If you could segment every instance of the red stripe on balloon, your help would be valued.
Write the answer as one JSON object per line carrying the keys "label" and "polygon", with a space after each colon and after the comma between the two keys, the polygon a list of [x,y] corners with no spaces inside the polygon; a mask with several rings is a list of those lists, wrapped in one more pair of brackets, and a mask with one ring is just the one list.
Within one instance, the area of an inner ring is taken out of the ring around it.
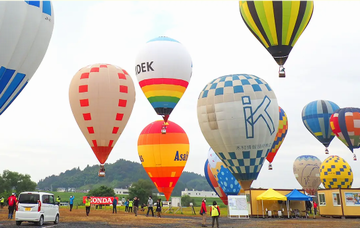
{"label": "red stripe on balloon", "polygon": [[142,87],[150,85],[166,84],[167,85],[177,85],[182,86],[186,88],[187,88],[188,84],[190,83],[184,80],[179,79],[163,78],[158,78],[154,79],[146,79],[139,82],[141,88]]}
{"label": "red stripe on balloon", "polygon": [[[160,120],[158,121],[156,121],[150,124],[146,127],[145,127],[141,133],[142,134],[147,134],[160,133],[163,125],[164,121]],[[168,121],[168,124],[166,130],[167,133],[185,133],[185,132],[181,127],[170,121]]]}
{"label": "red stripe on balloon", "polygon": [[87,127],[89,134],[94,134],[94,128],[92,127]]}

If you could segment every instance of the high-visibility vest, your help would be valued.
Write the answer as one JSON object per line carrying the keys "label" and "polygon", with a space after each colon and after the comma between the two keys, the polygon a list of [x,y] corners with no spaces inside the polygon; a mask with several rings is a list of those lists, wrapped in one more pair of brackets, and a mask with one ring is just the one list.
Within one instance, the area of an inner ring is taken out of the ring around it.
{"label": "high-visibility vest", "polygon": [[131,199],[129,202],[129,207],[132,207],[133,205],[133,201]]}
{"label": "high-visibility vest", "polygon": [[59,202],[61,201],[60,198],[57,198],[56,201]]}
{"label": "high-visibility vest", "polygon": [[87,207],[91,206],[91,200],[90,199],[86,199],[85,207],[86,206]]}
{"label": "high-visibility vest", "polygon": [[211,215],[212,217],[219,216],[219,212],[216,206],[212,206],[211,213]]}
{"label": "high-visibility vest", "polygon": [[4,198],[1,198],[0,203],[4,203]]}

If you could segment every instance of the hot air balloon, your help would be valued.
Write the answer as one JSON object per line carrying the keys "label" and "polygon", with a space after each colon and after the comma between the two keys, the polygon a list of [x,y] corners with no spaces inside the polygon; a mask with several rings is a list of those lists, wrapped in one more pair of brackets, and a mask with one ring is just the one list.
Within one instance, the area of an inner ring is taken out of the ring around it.
{"label": "hot air balloon", "polygon": [[100,164],[99,176],[105,176],[104,164],[125,127],[131,114],[135,100],[135,90],[133,82],[129,74],[123,69],[114,65],[106,64],[93,64],[80,69],[74,76],[71,82],[69,92],[69,98],[72,111],[76,121],[98,160]]}
{"label": "hot air balloon", "polygon": [[287,133],[288,127],[288,122],[286,114],[282,108],[280,106],[279,108],[279,124],[277,133],[271,148],[266,158],[268,160],[269,164],[269,170],[272,170],[272,165],[271,163],[273,162],[274,158],[283,142]]}
{"label": "hot air balloon", "polygon": [[251,184],[257,177],[262,167],[264,161],[272,145],[277,132],[279,121],[279,112],[277,100],[275,94],[269,85],[262,79],[254,75],[244,74],[235,74],[231,75],[222,76],[213,80],[205,86],[199,96],[197,106],[197,111],[198,121],[202,132],[208,143],[215,152],[238,181],[242,188],[246,190],[250,188]]}
{"label": "hot air balloon", "polygon": [[211,172],[214,176],[217,182],[226,195],[238,195],[240,191],[241,187],[238,182],[231,173],[226,167],[225,165],[212,149],[210,147],[208,154],[208,160]]}
{"label": "hot air balloon", "polygon": [[331,116],[339,107],[338,105],[333,102],[325,100],[319,100],[308,103],[303,109],[302,112],[302,119],[305,126],[311,134],[319,140],[325,147],[325,153],[327,154],[329,153],[328,148],[335,135],[331,130],[329,121]]}
{"label": "hot air balloon", "polygon": [[298,157],[297,157],[293,164],[293,172],[296,178],[299,183],[307,193],[314,196],[321,182],[320,177],[320,173],[319,169],[320,169],[321,162],[316,156],[310,155],[302,155]]}
{"label": "hot air balloon", "polygon": [[240,13],[246,25],[253,34],[272,56],[279,66],[279,77],[285,77],[285,68],[283,67],[293,47],[307,26],[312,16],[314,5],[313,1],[239,1]]}
{"label": "hot air balloon", "polygon": [[353,174],[352,170],[350,166],[344,159],[340,157],[335,155],[331,155],[326,159],[323,162],[320,167],[320,178],[323,184],[326,189],[337,188],[351,188],[353,180]]}
{"label": "hot air balloon", "polygon": [[330,118],[330,123],[331,129],[336,136],[350,149],[353,154],[354,159],[356,162],[356,156],[353,149],[360,147],[360,108],[355,108],[350,107],[346,108],[342,108],[335,111]]}
{"label": "hot air balloon", "polygon": [[159,192],[163,192],[167,200],[169,200],[172,192],[186,164],[189,154],[189,140],[184,130],[174,122],[168,121],[167,134],[162,134],[161,131],[163,125],[163,121],[159,120],[151,123],[143,129],[138,139],[138,152],[140,160],[146,172],[157,188]]}
{"label": "hot air balloon", "polygon": [[0,31],[0,113],[1,115],[20,93],[28,83],[38,68],[47,50],[51,38],[54,25],[54,13],[51,1],[0,1],[0,8],[1,13],[0,22],[1,26]]}
{"label": "hot air balloon", "polygon": [[162,129],[163,133],[166,133],[166,123],[171,113],[183,95],[189,83],[192,73],[192,61],[190,55],[182,44],[176,40],[168,37],[161,36],[147,42],[145,46],[141,49],[136,58],[135,67],[136,73],[140,86],[146,97],[158,115],[162,116],[164,120],[164,125]]}
{"label": "hot air balloon", "polygon": [[227,196],[219,185],[215,178],[210,169],[209,162],[206,158],[206,160],[204,168],[205,177],[210,186],[223,202],[225,205],[229,205],[228,204]]}

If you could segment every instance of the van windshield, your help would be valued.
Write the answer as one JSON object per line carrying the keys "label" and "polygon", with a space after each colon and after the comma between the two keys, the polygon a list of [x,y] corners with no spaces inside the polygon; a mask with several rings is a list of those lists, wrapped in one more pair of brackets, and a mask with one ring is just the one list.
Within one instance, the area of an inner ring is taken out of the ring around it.
{"label": "van windshield", "polygon": [[39,194],[20,194],[19,199],[19,203],[33,204],[37,204],[37,203],[39,199]]}

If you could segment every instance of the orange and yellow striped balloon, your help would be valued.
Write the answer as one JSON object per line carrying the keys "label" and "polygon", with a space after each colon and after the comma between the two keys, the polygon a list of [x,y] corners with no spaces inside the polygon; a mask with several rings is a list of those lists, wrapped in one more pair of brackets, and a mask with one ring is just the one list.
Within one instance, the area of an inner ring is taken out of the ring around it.
{"label": "orange and yellow striped balloon", "polygon": [[169,121],[166,130],[166,134],[162,134],[161,131],[163,124],[163,120],[159,120],[149,124],[149,125],[144,128],[139,137],[138,142],[138,152],[140,160],[145,170],[157,188],[159,192],[163,192],[167,200],[169,200],[172,192],[186,164],[189,153],[189,140],[184,130],[180,126],[173,122]]}

